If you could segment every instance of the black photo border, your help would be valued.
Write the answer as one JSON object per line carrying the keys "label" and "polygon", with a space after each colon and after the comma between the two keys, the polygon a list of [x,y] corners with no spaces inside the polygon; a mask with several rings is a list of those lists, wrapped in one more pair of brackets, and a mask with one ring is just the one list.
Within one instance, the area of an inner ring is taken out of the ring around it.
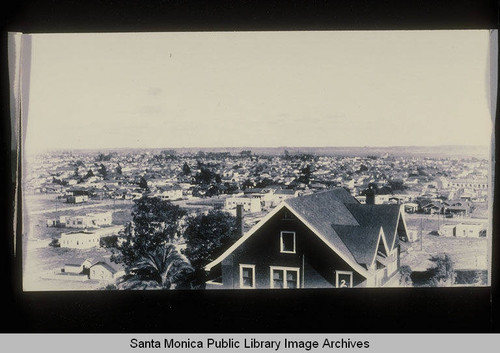
{"label": "black photo border", "polygon": [[[7,32],[41,33],[199,31],[389,30],[498,29],[498,1],[484,0],[432,0],[341,1],[204,1],[64,0],[3,2],[2,21],[2,149],[0,165],[4,185],[1,256],[3,304],[7,311],[1,322],[3,333],[385,333],[500,333],[498,318],[498,237],[493,237],[492,287],[471,288],[423,288],[377,289],[272,291],[262,290],[241,293],[232,291],[146,291],[50,292],[22,292],[21,259],[12,255],[13,184],[10,177],[12,154],[10,146],[9,90],[7,60]],[[493,235],[498,231],[498,204],[494,204]],[[495,181],[495,199],[498,199],[498,185]],[[495,145],[495,156],[499,152]]]}

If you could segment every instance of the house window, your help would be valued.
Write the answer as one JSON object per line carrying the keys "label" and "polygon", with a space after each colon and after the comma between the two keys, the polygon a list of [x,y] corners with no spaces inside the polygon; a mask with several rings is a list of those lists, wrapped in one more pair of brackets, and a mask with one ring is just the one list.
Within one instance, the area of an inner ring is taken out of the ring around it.
{"label": "house window", "polygon": [[339,288],[349,288],[353,286],[353,275],[352,271],[336,271],[336,287]]}
{"label": "house window", "polygon": [[281,253],[294,253],[296,252],[295,241],[295,232],[283,231],[280,234],[280,249]]}
{"label": "house window", "polygon": [[271,288],[280,288],[287,289],[300,288],[299,275],[299,268],[294,268],[282,267],[270,266],[270,284]]}
{"label": "house window", "polygon": [[252,265],[240,264],[240,288],[255,288],[255,265]]}

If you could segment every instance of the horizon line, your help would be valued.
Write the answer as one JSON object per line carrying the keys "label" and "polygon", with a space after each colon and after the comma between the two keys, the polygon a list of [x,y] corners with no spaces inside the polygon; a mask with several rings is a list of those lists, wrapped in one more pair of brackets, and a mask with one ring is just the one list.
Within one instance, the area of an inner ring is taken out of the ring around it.
{"label": "horizon line", "polygon": [[75,148],[57,147],[51,148],[39,149],[34,153],[67,150],[125,150],[129,149],[148,150],[162,150],[170,149],[174,150],[185,149],[197,149],[201,150],[206,149],[302,149],[326,149],[330,148],[335,149],[356,148],[377,149],[406,148],[449,148],[453,147],[458,148],[491,148],[490,144],[481,145],[483,144],[442,144],[440,145],[385,145],[381,146],[359,145],[349,145],[343,146],[339,145],[319,146],[216,146],[212,147],[206,146],[188,146],[174,147],[170,146],[158,147],[132,147],[128,146],[124,147],[79,147]]}

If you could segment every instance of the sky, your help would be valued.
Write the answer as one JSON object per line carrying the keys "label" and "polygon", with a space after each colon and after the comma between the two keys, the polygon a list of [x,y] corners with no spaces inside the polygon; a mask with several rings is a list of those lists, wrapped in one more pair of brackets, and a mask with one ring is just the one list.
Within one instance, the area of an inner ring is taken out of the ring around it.
{"label": "sky", "polygon": [[246,147],[400,146],[415,145],[489,145],[492,129],[489,96],[489,31],[459,31],[303,32],[221,32],[82,34],[34,34],[32,38],[28,120],[25,147],[26,152],[50,149],[103,148]]}

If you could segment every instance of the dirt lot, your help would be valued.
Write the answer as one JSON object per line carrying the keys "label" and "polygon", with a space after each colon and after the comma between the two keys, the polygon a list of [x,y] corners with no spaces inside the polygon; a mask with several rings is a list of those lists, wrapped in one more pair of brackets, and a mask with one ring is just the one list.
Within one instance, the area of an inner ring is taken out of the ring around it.
{"label": "dirt lot", "polygon": [[56,290],[89,290],[98,289],[104,287],[105,283],[99,281],[91,280],[80,282],[65,280],[43,279],[44,275],[51,274],[60,270],[69,261],[73,259],[85,259],[99,256],[108,257],[112,254],[104,249],[96,248],[82,250],[78,249],[54,248],[47,246],[41,246],[37,248],[33,247],[24,254],[23,263],[23,290],[28,291],[37,290],[35,291]]}
{"label": "dirt lot", "polygon": [[63,215],[71,216],[76,215],[84,215],[88,213],[113,210],[112,224],[123,225],[131,219],[130,211],[133,203],[125,200],[107,200],[91,201],[87,203],[75,205],[68,204],[56,199],[55,195],[29,195],[25,200],[24,206],[27,212],[24,218],[23,243],[23,283],[25,290],[87,290],[101,288],[104,284],[98,281],[90,281],[80,282],[64,280],[42,279],[45,274],[60,270],[68,260],[75,258],[86,258],[98,256],[107,256],[112,255],[104,249],[96,248],[85,250],[53,248],[48,245],[52,238],[59,238],[61,233],[76,230],[71,228],[46,227],[46,219],[56,219]]}
{"label": "dirt lot", "polygon": [[438,236],[436,232],[442,224],[454,224],[462,222],[480,222],[484,224],[485,228],[488,227],[488,219],[454,218],[445,218],[441,215],[428,215],[406,214],[405,219],[409,231],[413,231],[420,235],[420,227],[423,235],[422,242],[418,240],[414,242],[411,250],[406,254],[402,254],[402,265],[409,265],[415,271],[422,271],[434,265],[429,259],[433,255],[444,252],[449,254],[454,262],[457,269],[479,269],[483,270],[488,269],[487,253],[490,242],[488,238],[462,238]]}
{"label": "dirt lot", "polygon": [[428,234],[424,234],[422,241],[422,250],[420,250],[420,241],[414,242],[411,250],[407,253],[401,255],[401,264],[410,266],[415,271],[423,271],[435,265],[429,259],[434,255],[441,253],[448,253],[451,257],[455,264],[455,269],[487,269],[487,258],[488,240],[485,238],[455,238],[435,236]]}

